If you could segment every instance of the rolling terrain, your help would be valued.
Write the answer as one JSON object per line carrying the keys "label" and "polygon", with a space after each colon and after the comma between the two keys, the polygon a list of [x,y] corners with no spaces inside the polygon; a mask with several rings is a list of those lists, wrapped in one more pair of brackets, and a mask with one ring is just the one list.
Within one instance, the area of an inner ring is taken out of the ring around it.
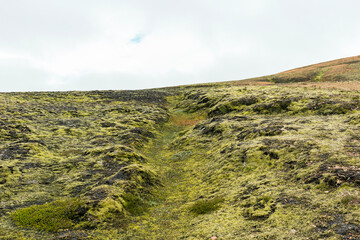
{"label": "rolling terrain", "polygon": [[296,69],[274,75],[245,80],[133,91],[47,92],[15,93],[0,93],[0,239],[360,239],[360,57],[352,57]]}
{"label": "rolling terrain", "polygon": [[358,83],[360,79],[360,56],[355,56],[353,57],[345,58],[298,68],[272,75],[240,81],[230,81],[229,84],[234,85],[263,85],[284,84],[290,86],[296,86],[329,88],[333,88],[347,90],[355,90],[360,91],[360,88]]}

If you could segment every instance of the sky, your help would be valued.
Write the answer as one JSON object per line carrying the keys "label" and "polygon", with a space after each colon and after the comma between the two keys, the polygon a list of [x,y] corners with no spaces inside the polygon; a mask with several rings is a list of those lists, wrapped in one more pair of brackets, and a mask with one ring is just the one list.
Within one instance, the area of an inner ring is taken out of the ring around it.
{"label": "sky", "polygon": [[238,80],[272,74],[302,66],[345,57],[360,55],[360,1],[356,0],[190,0],[175,1],[165,0],[26,0],[0,0],[0,92],[19,91],[113,90],[150,88],[219,81]]}

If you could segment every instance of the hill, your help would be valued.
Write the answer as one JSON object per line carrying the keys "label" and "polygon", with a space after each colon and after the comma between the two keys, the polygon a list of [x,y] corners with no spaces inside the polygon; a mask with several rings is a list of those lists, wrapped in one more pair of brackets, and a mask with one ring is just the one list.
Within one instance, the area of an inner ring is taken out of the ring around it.
{"label": "hill", "polygon": [[290,70],[276,74],[252,79],[237,81],[230,81],[229,84],[238,85],[263,85],[284,84],[288,86],[308,86],[326,88],[335,88],[347,90],[355,90],[360,91],[360,87],[358,83],[360,79],[360,56],[356,56],[354,57],[350,57],[302,67]]}
{"label": "hill", "polygon": [[[49,92],[15,93],[0,93],[0,239],[360,239],[360,161],[360,99],[357,57],[300,68],[274,75],[248,80],[134,91]],[[347,83],[356,87],[345,90],[331,87]]]}

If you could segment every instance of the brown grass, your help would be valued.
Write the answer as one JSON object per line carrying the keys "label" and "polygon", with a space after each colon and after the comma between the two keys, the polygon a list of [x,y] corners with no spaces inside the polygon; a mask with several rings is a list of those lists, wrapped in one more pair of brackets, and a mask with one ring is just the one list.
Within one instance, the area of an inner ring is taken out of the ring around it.
{"label": "brown grass", "polygon": [[[278,85],[294,87],[311,87],[333,89],[351,90],[360,91],[360,83],[359,79],[360,73],[360,54],[359,56],[349,57],[302,67],[282,72],[277,74],[242,80],[237,80],[222,82],[217,82],[212,84],[236,86],[257,86]],[[305,76],[309,74],[316,74],[318,73],[323,73],[323,74],[320,80],[316,82],[307,82],[285,83],[275,83],[268,80],[274,77],[289,78]],[[192,123],[196,124],[197,121],[191,120],[178,120],[180,125],[185,126],[192,125]]]}
{"label": "brown grass", "polygon": [[280,74],[297,73],[301,73],[315,70],[319,68],[330,67],[332,67],[340,65],[348,65],[348,64],[353,62],[360,61],[360,56],[353,56],[355,57],[351,57],[334,60],[321,63],[317,64],[314,64],[298,68],[293,69],[279,73]]}
{"label": "brown grass", "polygon": [[284,84],[284,86],[299,87],[314,87],[321,88],[334,89],[351,90],[360,91],[360,82],[322,82],[318,83],[311,82],[307,83],[298,83],[288,84]]}
{"label": "brown grass", "polygon": [[[289,78],[289,83],[277,83],[276,85],[280,85],[294,87],[311,87],[333,89],[351,90],[360,91],[360,83],[359,79],[360,73],[360,56],[355,56],[353,57],[345,58],[311,65],[290,70],[273,75],[243,80],[224,82],[227,84],[237,86],[257,86],[272,85],[276,84],[267,79],[275,77],[283,78],[286,82],[286,79]],[[292,78],[300,78],[304,76],[315,76],[318,74],[322,74],[316,82],[308,81],[310,82],[302,82],[290,83]]]}
{"label": "brown grass", "polygon": [[[360,82],[358,81],[349,81],[347,82],[314,82],[294,83],[282,84],[278,84],[276,85],[280,85],[292,87],[312,87],[330,89],[334,89],[351,90],[360,91]],[[230,82],[231,85],[238,86],[258,86],[275,85],[275,83],[262,81],[260,80],[245,80],[241,81],[238,81]]]}
{"label": "brown grass", "polygon": [[260,78],[255,78],[243,80],[239,80],[223,82],[218,82],[220,83],[225,84],[223,83],[236,86],[259,86],[270,85],[274,85],[275,83],[268,81],[266,77],[258,77]]}

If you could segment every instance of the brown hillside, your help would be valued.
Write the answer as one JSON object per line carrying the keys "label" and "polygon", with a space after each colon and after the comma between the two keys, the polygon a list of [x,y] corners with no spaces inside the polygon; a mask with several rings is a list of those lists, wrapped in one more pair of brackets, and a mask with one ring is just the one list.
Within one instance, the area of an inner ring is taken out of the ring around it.
{"label": "brown hillside", "polygon": [[331,88],[336,88],[346,90],[355,90],[360,91],[360,56],[355,56],[353,57],[345,58],[297,68],[272,75],[238,81],[233,81],[227,82],[227,84],[236,85],[261,85],[284,84],[291,86]]}
{"label": "brown hillside", "polygon": [[294,73],[298,73],[302,74],[307,71],[318,70],[316,69],[323,68],[327,68],[327,67],[333,70],[336,69],[341,69],[341,67],[342,67],[353,64],[360,63],[360,55],[358,56],[343,58],[339,59],[311,65],[306,66],[297,68],[279,73],[279,75],[281,74]]}

